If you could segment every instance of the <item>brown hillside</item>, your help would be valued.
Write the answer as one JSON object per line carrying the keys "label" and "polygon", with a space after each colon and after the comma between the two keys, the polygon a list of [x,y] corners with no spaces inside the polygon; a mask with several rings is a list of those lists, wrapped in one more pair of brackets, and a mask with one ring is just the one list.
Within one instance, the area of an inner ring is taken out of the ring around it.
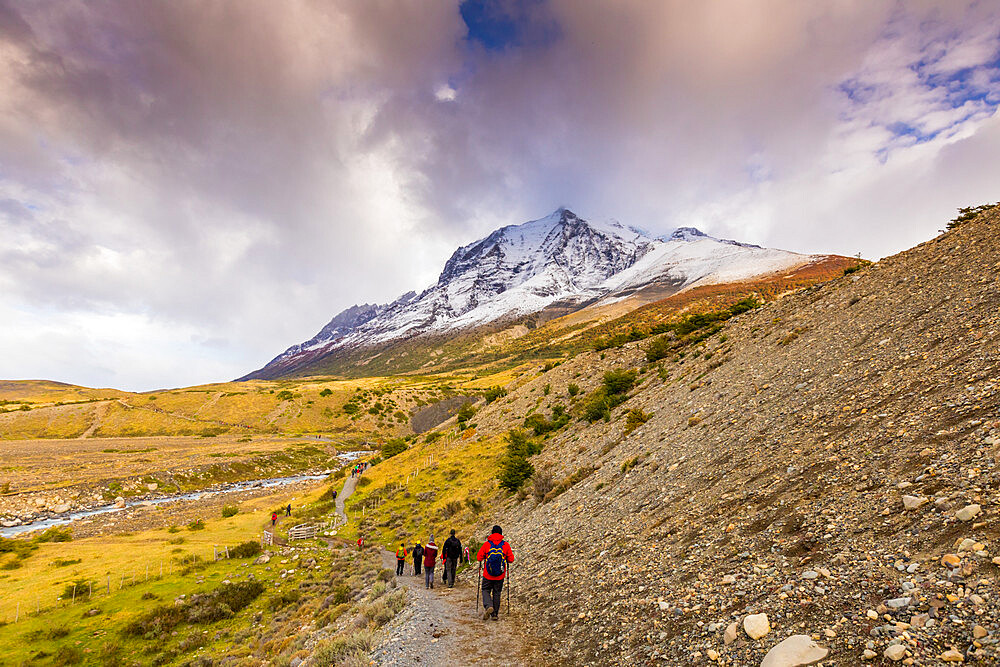
{"label": "brown hillside", "polygon": [[[809,635],[830,652],[824,664],[853,665],[903,649],[918,664],[938,664],[960,652],[968,663],[996,665],[1000,618],[999,569],[991,560],[1000,553],[1000,414],[1000,216],[997,209],[949,233],[855,273],[793,295],[739,317],[679,361],[646,367],[643,341],[601,353],[584,353],[544,374],[479,412],[478,433],[500,433],[533,410],[547,415],[553,403],[572,404],[566,386],[576,382],[583,391],[576,404],[613,368],[641,368],[640,386],[606,423],[575,422],[545,443],[543,454],[533,458],[540,498],[549,488],[545,478],[566,482],[538,503],[529,482],[521,499],[512,499],[503,524],[522,563],[513,571],[519,620],[552,638],[547,660],[579,664],[708,664],[715,651],[721,664],[757,665],[772,646],[794,634]],[[741,627],[746,615],[766,613],[772,630],[762,639],[750,639]],[[624,432],[626,412],[640,408],[652,417],[627,436]],[[732,622],[739,628],[734,642],[726,644],[723,633]]]}

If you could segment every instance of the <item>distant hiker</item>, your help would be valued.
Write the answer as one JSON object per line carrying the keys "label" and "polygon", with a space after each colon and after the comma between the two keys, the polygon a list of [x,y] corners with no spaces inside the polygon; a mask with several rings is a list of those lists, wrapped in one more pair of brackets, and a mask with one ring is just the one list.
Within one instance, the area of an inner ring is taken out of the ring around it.
{"label": "distant hiker", "polygon": [[444,561],[445,579],[449,588],[454,587],[455,576],[457,564],[462,555],[462,546],[460,540],[455,536],[456,532],[453,528],[450,532],[450,536],[444,543],[442,556]]}
{"label": "distant hiker", "polygon": [[335,501],[337,497],[337,492],[338,491],[334,490],[332,495],[332,499]]}
{"label": "distant hiker", "polygon": [[286,508],[286,511],[285,516],[291,516],[291,504],[289,503]]}
{"label": "distant hiker", "polygon": [[463,547],[462,559],[464,563],[468,564],[470,561],[470,551],[468,545]]}
{"label": "distant hiker", "polygon": [[484,563],[482,574],[482,591],[484,607],[484,620],[491,618],[497,620],[500,607],[501,594],[507,570],[507,564],[515,559],[509,544],[504,540],[500,526],[494,525],[490,536],[480,549],[477,555],[477,560]]}
{"label": "distant hiker", "polygon": [[433,574],[437,556],[438,549],[434,541],[433,534],[431,534],[428,544],[424,547],[424,562],[423,562],[425,574],[425,588],[433,589],[434,583]]}
{"label": "distant hiker", "polygon": [[275,525],[278,517],[277,512],[272,512],[271,523],[273,528]]}
{"label": "distant hiker", "polygon": [[415,547],[413,548],[412,553],[414,565],[414,576],[419,576],[421,573],[421,567],[424,550],[420,542],[417,542]]}
{"label": "distant hiker", "polygon": [[396,552],[397,566],[396,571],[396,575],[399,576],[403,575],[404,566],[408,553],[403,543],[402,542]]}
{"label": "distant hiker", "polygon": [[364,538],[363,536],[359,536],[357,543],[359,551],[363,549],[364,545]]}

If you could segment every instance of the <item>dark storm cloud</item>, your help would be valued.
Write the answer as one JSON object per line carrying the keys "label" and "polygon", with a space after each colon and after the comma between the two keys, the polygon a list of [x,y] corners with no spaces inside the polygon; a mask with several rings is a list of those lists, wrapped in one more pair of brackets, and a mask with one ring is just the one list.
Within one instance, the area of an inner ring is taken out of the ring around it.
{"label": "dark storm cloud", "polygon": [[146,387],[240,375],[291,343],[307,338],[337,311],[356,302],[384,301],[433,280],[449,252],[498,226],[544,215],[559,205],[572,205],[584,216],[612,217],[656,231],[692,223],[717,234],[801,250],[887,254],[928,237],[954,207],[995,197],[996,171],[984,156],[996,142],[1000,79],[997,15],[977,3],[617,2],[471,0],[455,3],[428,2],[44,2],[0,4],[0,323],[0,343],[25,351],[0,366],[0,376],[35,375],[100,384]]}

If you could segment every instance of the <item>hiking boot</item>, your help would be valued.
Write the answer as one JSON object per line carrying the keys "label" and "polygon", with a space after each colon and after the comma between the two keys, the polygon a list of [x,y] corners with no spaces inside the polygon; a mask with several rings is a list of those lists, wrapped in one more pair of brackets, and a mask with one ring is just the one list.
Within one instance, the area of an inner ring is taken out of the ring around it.
{"label": "hiking boot", "polygon": [[492,620],[497,621],[499,620],[498,615],[496,612],[497,611],[494,611],[491,616]]}
{"label": "hiking boot", "polygon": [[484,609],[483,620],[488,620],[493,616],[494,612],[492,608],[488,607]]}

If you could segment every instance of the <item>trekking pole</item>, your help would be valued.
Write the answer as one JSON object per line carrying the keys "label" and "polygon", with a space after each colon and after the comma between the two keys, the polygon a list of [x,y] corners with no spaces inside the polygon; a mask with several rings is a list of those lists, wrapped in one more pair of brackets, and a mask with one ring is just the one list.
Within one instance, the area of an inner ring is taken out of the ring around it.
{"label": "trekking pole", "polygon": [[510,610],[510,593],[512,584],[511,579],[511,568],[508,562],[507,575],[507,608],[506,612],[509,616]]}
{"label": "trekking pole", "polygon": [[481,587],[482,564],[480,562],[478,570],[477,582],[476,603],[476,610],[478,610],[479,598]]}

